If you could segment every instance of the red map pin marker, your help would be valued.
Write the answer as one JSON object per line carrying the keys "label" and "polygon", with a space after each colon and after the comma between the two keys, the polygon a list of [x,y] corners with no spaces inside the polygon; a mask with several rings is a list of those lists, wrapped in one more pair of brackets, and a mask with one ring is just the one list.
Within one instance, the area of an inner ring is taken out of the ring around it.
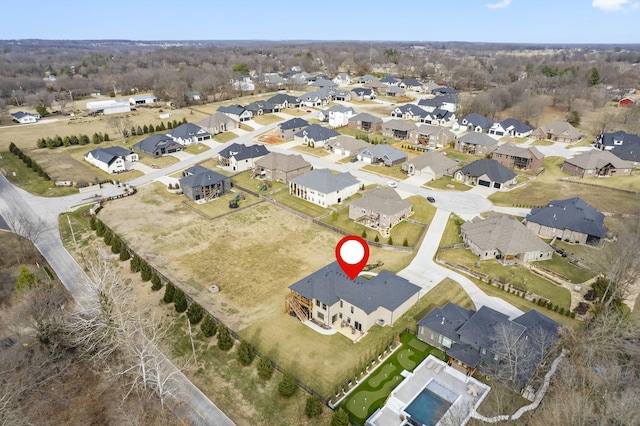
{"label": "red map pin marker", "polygon": [[345,273],[350,279],[354,280],[366,265],[369,257],[369,246],[365,240],[357,236],[346,236],[336,245],[336,258],[339,264]]}

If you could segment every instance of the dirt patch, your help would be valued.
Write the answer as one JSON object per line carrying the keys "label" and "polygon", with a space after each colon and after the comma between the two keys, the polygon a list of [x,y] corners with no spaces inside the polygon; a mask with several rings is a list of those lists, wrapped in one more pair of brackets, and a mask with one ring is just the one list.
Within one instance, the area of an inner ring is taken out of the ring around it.
{"label": "dirt patch", "polygon": [[280,137],[279,132],[277,128],[275,128],[271,130],[260,135],[258,138],[259,141],[264,143],[273,144],[277,144],[285,142],[285,140]]}

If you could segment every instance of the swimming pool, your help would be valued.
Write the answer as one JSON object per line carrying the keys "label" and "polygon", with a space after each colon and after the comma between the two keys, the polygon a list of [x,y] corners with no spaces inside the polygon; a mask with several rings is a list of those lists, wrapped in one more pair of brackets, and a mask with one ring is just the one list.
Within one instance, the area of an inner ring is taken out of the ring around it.
{"label": "swimming pool", "polygon": [[404,410],[410,417],[413,424],[429,426],[435,426],[459,395],[454,391],[434,380],[432,380],[413,400]]}

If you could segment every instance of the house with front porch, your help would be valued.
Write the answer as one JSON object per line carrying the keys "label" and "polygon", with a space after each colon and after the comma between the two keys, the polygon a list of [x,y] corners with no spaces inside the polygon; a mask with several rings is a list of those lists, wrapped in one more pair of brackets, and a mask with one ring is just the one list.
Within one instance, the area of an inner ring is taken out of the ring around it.
{"label": "house with front porch", "polygon": [[419,300],[420,287],[388,271],[383,271],[369,279],[358,277],[351,281],[336,261],[289,286],[290,292],[285,299],[285,313],[304,321],[310,320],[326,328],[337,327],[350,327],[354,333],[364,334],[374,326],[391,326],[411,307]]}
{"label": "house with front porch", "polygon": [[379,232],[383,237],[387,237],[392,227],[404,219],[412,214],[412,203],[402,199],[396,190],[389,188],[376,188],[364,192],[361,198],[353,200],[349,205],[349,219]]}
{"label": "house with front porch", "polygon": [[413,123],[398,119],[393,119],[382,123],[382,132],[383,136],[392,138],[398,140],[407,140],[411,131],[416,129],[416,125]]}
{"label": "house with front porch", "polygon": [[406,153],[391,146],[382,144],[378,144],[366,148],[358,153],[357,156],[358,160],[370,164],[382,164],[385,166],[390,167],[399,164],[401,164],[407,160],[408,156]]}
{"label": "house with front porch", "polygon": [[480,133],[484,133],[488,132],[493,125],[494,121],[480,114],[476,113],[471,113],[463,118],[459,124],[461,129],[465,127],[468,131]]}
{"label": "house with front porch", "polygon": [[296,117],[281,123],[278,126],[280,138],[284,140],[290,140],[294,139],[294,135],[309,126],[309,124],[306,120]]}
{"label": "house with front porch", "polygon": [[28,113],[21,111],[16,112],[11,114],[13,120],[19,123],[20,124],[28,124],[37,122],[40,118],[40,114],[34,114]]}
{"label": "house with front porch", "polygon": [[374,116],[368,113],[364,112],[365,113],[360,113],[353,116],[349,117],[347,126],[354,129],[361,130],[367,132],[380,132],[382,128],[382,124],[383,122],[382,118]]}
{"label": "house with front porch", "polygon": [[606,150],[602,151],[594,149],[565,160],[562,166],[562,171],[581,178],[596,177],[624,176],[630,175],[633,165],[631,162],[620,159],[610,151]]}
{"label": "house with front porch", "polygon": [[527,137],[534,131],[533,127],[518,120],[512,118],[508,118],[502,121],[494,123],[489,130],[488,133],[493,135],[500,136],[509,136],[521,138]]}
{"label": "house with front porch", "polygon": [[266,114],[275,113],[279,112],[280,110],[279,106],[268,101],[254,101],[246,106],[245,109],[251,112],[253,116],[258,116]]}
{"label": "house with front porch", "polygon": [[499,146],[496,150],[491,153],[491,158],[496,160],[506,167],[517,170],[526,170],[535,171],[539,170],[543,163],[545,156],[534,146],[530,146],[522,147],[511,143],[507,143]]}
{"label": "house with front porch", "polygon": [[235,105],[223,106],[218,107],[217,111],[225,114],[226,115],[239,122],[243,122],[251,120],[253,116],[253,113],[242,106],[238,104],[233,104]]}
{"label": "house with front porch", "polygon": [[372,146],[372,145],[365,141],[360,139],[355,138],[351,136],[343,135],[338,136],[338,137],[327,142],[325,146],[326,148],[336,154],[341,155],[348,156],[352,156],[356,155],[363,150]]}
{"label": "house with front porch", "polygon": [[85,160],[96,167],[108,173],[120,173],[126,171],[126,162],[138,161],[138,154],[132,151],[116,146],[105,148],[97,148],[90,151],[83,156]]}
{"label": "house with front porch", "polygon": [[231,181],[229,177],[223,175],[201,166],[197,165],[186,169],[183,176],[179,181],[179,185],[182,190],[183,194],[193,201],[209,201],[218,198],[227,193],[231,192]]}
{"label": "house with front porch", "polygon": [[470,185],[477,185],[500,190],[505,190],[516,184],[517,175],[495,160],[491,159],[481,159],[473,162],[454,172],[454,180]]}
{"label": "house with front porch", "polygon": [[455,122],[457,121],[455,113],[449,111],[444,109],[436,109],[432,112],[427,112],[426,116],[422,117],[420,121],[427,124],[443,126],[444,127],[452,127]]}
{"label": "house with front porch", "polygon": [[423,86],[422,82],[421,82],[415,78],[406,78],[401,81],[398,85],[400,87],[404,89],[416,92],[422,92],[423,90]]}
{"label": "house with front porch", "polygon": [[233,143],[218,153],[218,162],[220,167],[229,171],[240,172],[253,169],[256,161],[265,156],[270,152],[264,145],[258,144],[250,145]]}
{"label": "house with front porch", "polygon": [[294,178],[289,181],[289,193],[292,195],[320,206],[326,208],[332,205],[341,203],[355,194],[360,189],[360,182],[352,175],[348,172],[338,174],[334,174],[328,169],[314,169],[309,172]]}
{"label": "house with front porch", "polygon": [[236,129],[239,127],[239,122],[233,118],[221,112],[217,112],[202,120],[197,124],[204,129],[212,135],[222,133]]}
{"label": "house with front porch", "polygon": [[182,151],[185,147],[183,145],[175,141],[167,135],[158,134],[154,134],[135,144],[134,143],[133,150],[147,154],[154,158],[157,158],[166,155]]}
{"label": "house with front porch", "polygon": [[414,121],[420,121],[429,114],[425,110],[414,104],[403,104],[405,105],[396,106],[391,113],[391,117]]}
{"label": "house with front porch", "polygon": [[443,148],[455,141],[456,135],[452,132],[440,126],[421,124],[409,133],[409,141],[416,145],[419,145],[423,147],[435,149]]}
{"label": "house with front porch", "polygon": [[191,123],[185,123],[167,132],[167,136],[171,137],[176,142],[184,146],[198,143],[211,139],[211,134],[201,127]]}
{"label": "house with front porch", "polygon": [[317,124],[311,124],[294,135],[294,140],[299,143],[299,144],[317,148],[322,147],[332,139],[334,139],[341,135],[336,131]]}
{"label": "house with front porch", "polygon": [[422,176],[432,180],[438,179],[446,175],[451,177],[459,166],[457,162],[451,159],[442,153],[437,151],[430,151],[413,158],[402,164],[402,170],[407,172],[408,176]]}
{"label": "house with front porch", "polygon": [[376,99],[376,93],[374,88],[361,87],[359,88],[355,88],[351,89],[351,99],[357,101],[371,100]]}
{"label": "house with front porch", "polygon": [[484,156],[489,154],[498,148],[498,141],[483,133],[472,132],[458,138],[454,143],[454,150],[473,155]]}
{"label": "house with front porch", "polygon": [[355,111],[352,107],[348,107],[341,105],[335,105],[331,107],[322,111],[318,115],[318,119],[323,122],[327,122],[330,128],[336,128],[346,126],[348,123],[349,118],[355,115]]}
{"label": "house with front porch", "polygon": [[551,121],[535,129],[531,136],[539,140],[549,140],[571,144],[576,143],[582,139],[585,135],[584,133],[577,129],[569,123],[565,121]]}
{"label": "house with front porch", "polygon": [[286,154],[272,152],[254,162],[254,171],[252,177],[273,182],[277,181],[287,183],[292,179],[311,171],[312,167],[310,163],[305,160],[302,155]]}
{"label": "house with front porch", "polygon": [[279,93],[266,100],[280,109],[291,108],[296,108],[300,107],[301,103],[301,99],[295,96],[283,93]]}

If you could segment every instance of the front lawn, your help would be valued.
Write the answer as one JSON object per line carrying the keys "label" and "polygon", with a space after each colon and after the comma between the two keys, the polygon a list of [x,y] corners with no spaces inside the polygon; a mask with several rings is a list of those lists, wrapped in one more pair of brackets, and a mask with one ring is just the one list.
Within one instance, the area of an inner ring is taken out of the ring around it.
{"label": "front lawn", "polygon": [[188,145],[184,150],[186,152],[194,155],[199,154],[206,151],[210,149],[210,147],[206,145],[201,143],[197,143],[197,144]]}
{"label": "front lawn", "polygon": [[408,176],[406,172],[402,171],[400,164],[389,167],[382,165],[375,165],[369,164],[361,168],[362,169],[378,174],[402,180],[406,179]]}
{"label": "front lawn", "polygon": [[460,227],[465,221],[453,213],[451,213],[440,242],[440,247],[444,247],[456,244],[459,244],[463,242],[463,240],[460,234]]}
{"label": "front lawn", "polygon": [[418,195],[414,195],[407,198],[406,200],[411,202],[413,206],[413,213],[410,217],[410,219],[426,224],[430,224],[436,212],[436,208],[423,197]]}
{"label": "front lawn", "polygon": [[429,188],[446,190],[467,191],[471,189],[472,187],[468,185],[455,181],[452,177],[448,176],[443,176],[442,178],[430,181],[424,184],[424,186]]}
{"label": "front lawn", "polygon": [[[253,191],[258,192],[263,183],[260,179],[250,178],[253,172],[251,170],[235,175],[231,179],[233,184]],[[269,186],[268,191],[280,188],[287,185],[281,182],[269,182]]]}
{"label": "front lawn", "polygon": [[232,132],[223,132],[225,133],[220,133],[216,135],[214,135],[212,139],[217,142],[221,143],[225,143],[233,140],[239,137],[238,135]]}
{"label": "front lawn", "polygon": [[316,148],[305,145],[297,145],[291,148],[291,150],[294,150],[303,153],[312,155],[318,157],[323,157],[329,155],[330,153],[327,149],[323,148]]}
{"label": "front lawn", "polygon": [[139,157],[139,160],[141,163],[153,168],[163,168],[174,164],[180,161],[177,158],[170,155],[166,155],[161,157],[154,158],[145,154],[141,154]]}
{"label": "front lawn", "polygon": [[266,115],[262,115],[254,116],[253,119],[256,123],[261,125],[264,126],[282,121],[284,120],[283,118],[277,115],[273,114],[264,114]]}

